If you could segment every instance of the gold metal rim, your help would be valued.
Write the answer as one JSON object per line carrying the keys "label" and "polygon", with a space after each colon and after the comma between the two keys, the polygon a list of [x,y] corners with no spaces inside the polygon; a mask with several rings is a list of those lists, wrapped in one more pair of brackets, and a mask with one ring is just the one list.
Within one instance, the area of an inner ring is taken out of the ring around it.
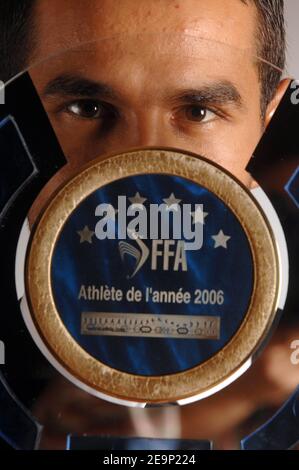
{"label": "gold metal rim", "polygon": [[[59,191],[47,207],[32,234],[27,254],[25,273],[26,296],[33,321],[45,345],[64,368],[75,377],[96,391],[115,398],[137,402],[160,403],[174,402],[207,392],[227,379],[233,374],[254,354],[269,332],[277,311],[279,284],[279,266],[276,246],[272,232],[262,212],[249,192],[244,187],[221,168],[202,158],[190,153],[166,149],[140,149],[112,157],[105,160],[99,159],[94,161]],[[52,257],[56,242],[65,222],[78,205],[95,190],[118,179],[138,174],[164,174],[181,176],[205,187],[216,195],[231,209],[242,225],[250,243],[254,265],[254,287],[249,309],[239,329],[227,345],[207,361],[187,371],[169,375],[147,377],[128,374],[111,368],[89,355],[72,337],[62,322],[53,299],[50,274]]]}

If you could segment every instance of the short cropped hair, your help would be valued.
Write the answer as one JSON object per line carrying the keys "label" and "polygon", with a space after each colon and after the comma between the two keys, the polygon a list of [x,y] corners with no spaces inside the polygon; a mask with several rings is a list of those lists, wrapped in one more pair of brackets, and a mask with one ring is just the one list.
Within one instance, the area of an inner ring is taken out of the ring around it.
{"label": "short cropped hair", "polygon": [[[261,86],[261,101],[262,113],[264,114],[267,106],[273,97],[276,89],[281,78],[281,73],[275,68],[267,65],[267,63],[273,64],[279,69],[284,69],[285,65],[286,51],[285,26],[284,15],[284,0],[241,0],[245,5],[254,2],[258,13],[258,25],[256,34],[257,44],[257,56],[265,60],[258,63]],[[23,70],[30,64],[30,58],[31,54],[34,49],[35,39],[35,30],[34,7],[37,0],[0,0],[0,80],[5,82]]]}

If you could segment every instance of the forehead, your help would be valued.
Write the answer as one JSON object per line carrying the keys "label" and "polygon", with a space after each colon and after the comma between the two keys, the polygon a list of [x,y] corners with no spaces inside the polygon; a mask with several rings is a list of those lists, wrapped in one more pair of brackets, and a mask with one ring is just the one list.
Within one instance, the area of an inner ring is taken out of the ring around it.
{"label": "forehead", "polygon": [[[43,58],[68,48],[87,42],[94,41],[113,36],[122,35],[123,42],[135,35],[147,35],[156,33],[173,34],[182,34],[211,40],[254,53],[257,13],[253,2],[249,1],[245,3],[240,0],[123,0],[119,1],[105,0],[39,0],[36,4],[35,13],[37,41],[34,59]],[[146,45],[142,44],[144,50]]]}

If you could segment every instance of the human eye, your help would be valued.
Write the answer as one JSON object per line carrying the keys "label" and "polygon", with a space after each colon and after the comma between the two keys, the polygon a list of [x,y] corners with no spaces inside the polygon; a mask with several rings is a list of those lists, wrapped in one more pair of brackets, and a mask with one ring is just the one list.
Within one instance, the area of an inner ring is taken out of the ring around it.
{"label": "human eye", "polygon": [[189,121],[201,123],[208,123],[212,121],[218,117],[219,115],[218,113],[202,105],[186,105],[182,111],[184,114],[186,119]]}
{"label": "human eye", "polygon": [[66,104],[63,110],[67,113],[76,118],[90,120],[97,120],[111,118],[116,116],[116,111],[112,105],[93,99],[79,99]]}

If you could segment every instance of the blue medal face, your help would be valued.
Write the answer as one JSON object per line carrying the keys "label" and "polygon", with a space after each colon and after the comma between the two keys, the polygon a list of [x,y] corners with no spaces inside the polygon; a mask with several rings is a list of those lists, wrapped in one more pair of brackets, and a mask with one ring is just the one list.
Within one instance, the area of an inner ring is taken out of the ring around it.
{"label": "blue medal face", "polygon": [[254,272],[252,252],[247,236],[240,222],[231,210],[218,196],[196,183],[179,176],[160,174],[147,174],[123,178],[100,188],[84,199],[68,217],[57,239],[51,262],[51,284],[53,298],[60,318],[74,340],[92,357],[111,368],[119,371],[142,376],[156,376],[187,371],[210,359],[234,337],[248,312],[254,285]]}

